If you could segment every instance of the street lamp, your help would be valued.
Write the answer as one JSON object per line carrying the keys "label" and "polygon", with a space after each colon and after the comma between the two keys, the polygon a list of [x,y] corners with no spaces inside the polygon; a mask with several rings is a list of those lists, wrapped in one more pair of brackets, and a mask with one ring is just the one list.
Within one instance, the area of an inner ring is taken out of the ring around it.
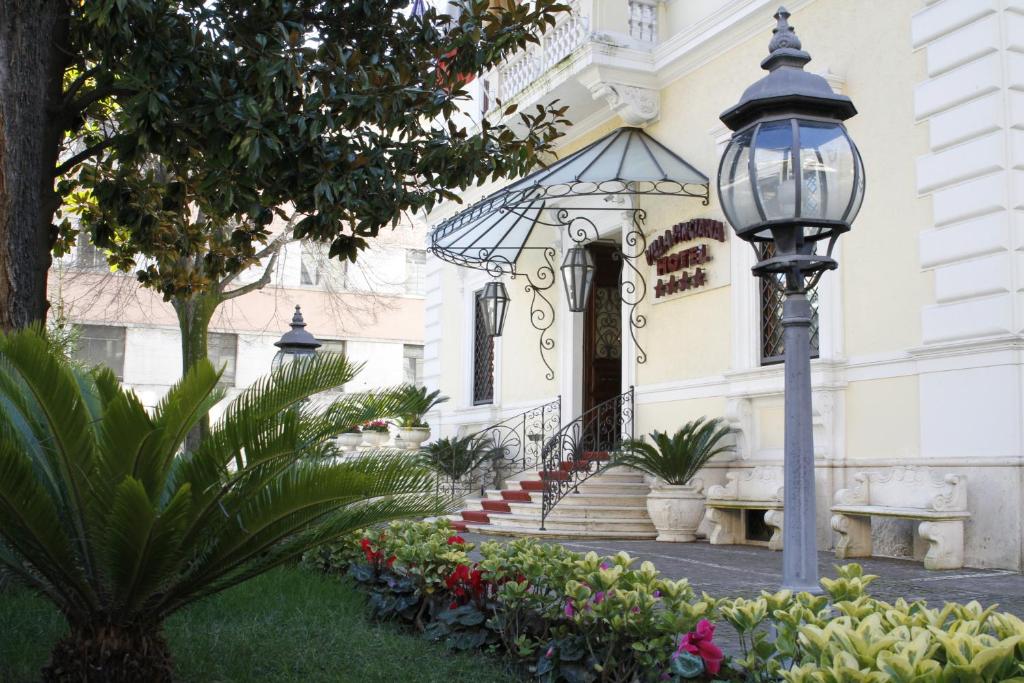
{"label": "street lamp", "polygon": [[296,360],[315,356],[317,348],[322,345],[309,332],[305,330],[306,324],[301,313],[300,306],[296,305],[294,314],[290,324],[291,329],[273,344],[279,348],[273,359],[271,367],[275,371],[283,366]]}
{"label": "street lamp", "polygon": [[849,97],[835,94],[823,77],[802,70],[811,59],[788,22],[790,13],[780,6],[768,56],[760,65],[770,73],[746,89],[739,102],[719,117],[734,133],[719,164],[718,198],[729,221],[740,238],[752,243],[760,257],[752,272],[785,290],[782,319],[785,367],[785,422],[783,586],[795,590],[820,591],[818,586],[809,330],[813,313],[806,295],[825,272],[838,266],[832,255],[838,236],[849,230],[863,200],[865,183],[862,159],[842,122],[858,113]]}
{"label": "street lamp", "polygon": [[483,316],[486,332],[490,337],[501,337],[510,300],[506,288],[502,282],[493,281],[487,283],[478,297],[477,303]]}
{"label": "street lamp", "polygon": [[585,310],[594,278],[595,265],[591,255],[583,246],[575,246],[566,250],[566,255],[560,268],[570,311],[575,312],[581,312]]}

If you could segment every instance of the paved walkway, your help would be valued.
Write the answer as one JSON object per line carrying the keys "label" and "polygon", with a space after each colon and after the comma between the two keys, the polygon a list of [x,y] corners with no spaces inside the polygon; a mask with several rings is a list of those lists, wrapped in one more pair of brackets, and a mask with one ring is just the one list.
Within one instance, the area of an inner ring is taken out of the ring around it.
{"label": "paved walkway", "polygon": [[[617,541],[611,540],[577,541],[567,540],[559,542],[570,549],[581,552],[593,551],[601,555],[610,555],[623,550],[640,560],[651,560],[662,573],[673,578],[687,578],[697,591],[705,591],[714,596],[732,596],[755,597],[761,589],[773,591],[779,588],[781,580],[782,553],[755,546],[712,546],[706,542],[688,543],[661,543],[653,541]],[[869,573],[881,576],[870,587],[873,596],[889,601],[901,596],[909,600],[925,599],[934,607],[946,601],[967,602],[975,600],[986,606],[997,602],[1002,610],[1024,616],[1024,574],[1005,570],[968,569],[939,571],[926,571],[920,562],[881,558],[860,558],[856,561]],[[835,576],[833,565],[838,563],[833,553],[819,553],[819,570],[822,576]],[[467,540],[508,540],[503,538],[464,534]]]}

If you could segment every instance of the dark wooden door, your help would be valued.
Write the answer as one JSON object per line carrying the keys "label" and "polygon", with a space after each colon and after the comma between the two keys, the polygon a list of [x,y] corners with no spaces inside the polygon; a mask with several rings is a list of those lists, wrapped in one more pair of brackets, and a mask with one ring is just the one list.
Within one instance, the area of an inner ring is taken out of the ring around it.
{"label": "dark wooden door", "polygon": [[588,248],[594,260],[596,268],[594,282],[585,313],[583,344],[583,411],[588,411],[622,393],[621,379],[622,351],[621,301],[619,294],[619,271],[622,261],[615,256],[618,248],[614,245],[590,244]]}

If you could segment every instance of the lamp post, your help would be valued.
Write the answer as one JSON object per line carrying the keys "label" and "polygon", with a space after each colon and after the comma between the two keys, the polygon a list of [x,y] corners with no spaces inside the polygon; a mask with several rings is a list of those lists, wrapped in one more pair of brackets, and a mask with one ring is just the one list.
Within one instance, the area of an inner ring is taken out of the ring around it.
{"label": "lamp post", "polygon": [[305,329],[306,324],[301,313],[300,305],[296,305],[294,314],[290,325],[291,329],[273,344],[279,348],[272,361],[272,370],[277,370],[287,364],[299,359],[314,357],[321,344]]}
{"label": "lamp post", "polygon": [[594,278],[595,268],[593,258],[586,248],[581,246],[575,246],[566,250],[566,255],[560,268],[570,311],[575,312],[581,312],[585,310]]}
{"label": "lamp post", "polygon": [[487,334],[492,337],[501,337],[510,300],[506,288],[502,282],[493,281],[487,283],[478,297],[477,304],[480,308],[484,321]]}
{"label": "lamp post", "polygon": [[822,77],[802,70],[811,59],[788,22],[789,12],[779,7],[768,56],[760,65],[770,73],[749,87],[736,105],[719,117],[734,132],[719,165],[718,193],[721,205],[737,236],[751,243],[760,257],[752,272],[782,288],[785,294],[782,317],[785,369],[785,439],[784,472],[783,587],[795,590],[818,591],[815,478],[810,369],[810,328],[812,313],[807,294],[825,272],[838,266],[832,255],[838,236],[850,229],[864,196],[864,172],[860,155],[842,122],[857,114],[850,98],[836,94]]}

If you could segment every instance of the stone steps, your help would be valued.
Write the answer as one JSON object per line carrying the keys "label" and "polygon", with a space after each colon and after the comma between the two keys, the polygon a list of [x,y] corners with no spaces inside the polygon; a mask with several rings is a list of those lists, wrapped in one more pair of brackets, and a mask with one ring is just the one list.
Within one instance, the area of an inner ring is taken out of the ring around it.
{"label": "stone steps", "polygon": [[519,474],[505,482],[505,488],[485,490],[483,498],[469,498],[459,516],[451,516],[454,529],[497,535],[605,539],[650,539],[657,535],[646,510],[646,499],[649,489],[642,474],[623,469],[610,470],[595,475],[578,486],[578,493],[570,492],[563,497],[545,520],[545,530],[541,532],[542,502],[544,479],[566,481],[572,477],[572,463],[566,463],[561,469],[548,471],[534,470]]}

